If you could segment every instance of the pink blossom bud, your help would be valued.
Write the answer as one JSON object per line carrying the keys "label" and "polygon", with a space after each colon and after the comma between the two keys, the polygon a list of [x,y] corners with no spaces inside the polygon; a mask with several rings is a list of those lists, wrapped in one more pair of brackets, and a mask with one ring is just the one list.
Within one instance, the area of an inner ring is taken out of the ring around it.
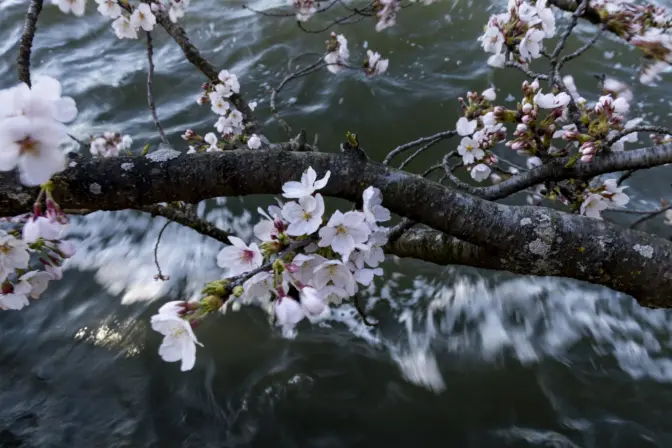
{"label": "pink blossom bud", "polygon": [[522,109],[523,113],[527,114],[532,111],[533,107],[530,103],[525,103],[524,105],[523,103]]}
{"label": "pink blossom bud", "polygon": [[516,132],[522,133],[526,132],[528,128],[527,125],[523,123],[519,123],[516,128]]}
{"label": "pink blossom bud", "polygon": [[198,105],[202,105],[206,103],[208,99],[207,97],[203,96],[199,96],[197,99],[197,103]]}
{"label": "pink blossom bud", "polygon": [[201,323],[200,320],[194,319],[189,322],[192,329],[195,329],[199,327]]}
{"label": "pink blossom bud", "polygon": [[539,89],[540,85],[537,79],[535,79],[530,85],[531,88],[535,91]]}
{"label": "pink blossom bud", "polygon": [[527,90],[528,89],[530,85],[528,81],[526,80],[524,80],[522,84],[522,88],[523,90]]}
{"label": "pink blossom bud", "polygon": [[182,137],[184,140],[188,140],[193,139],[196,135],[196,134],[193,130],[189,129],[188,128],[182,136]]}
{"label": "pink blossom bud", "polygon": [[579,159],[583,162],[585,162],[587,163],[592,161],[594,157],[593,153],[588,155],[584,155]]}
{"label": "pink blossom bud", "polygon": [[521,121],[525,124],[526,124],[532,121],[534,119],[529,115],[524,115]]}
{"label": "pink blossom bud", "polygon": [[208,90],[210,86],[211,85],[207,82],[204,82],[201,87],[204,90]]}
{"label": "pink blossom bud", "polygon": [[571,141],[578,140],[578,139],[580,135],[577,131],[565,131],[563,135],[562,134],[562,139],[566,141]]}
{"label": "pink blossom bud", "polygon": [[515,150],[519,150],[524,148],[524,146],[523,142],[519,141],[512,142],[511,149]]}

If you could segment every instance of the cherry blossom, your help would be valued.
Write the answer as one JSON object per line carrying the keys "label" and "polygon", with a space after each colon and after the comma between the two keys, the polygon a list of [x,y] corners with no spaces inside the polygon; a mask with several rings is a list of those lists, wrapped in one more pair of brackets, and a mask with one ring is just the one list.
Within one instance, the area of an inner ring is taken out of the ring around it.
{"label": "cherry blossom", "polygon": [[478,182],[482,182],[484,180],[488,178],[491,172],[491,168],[486,164],[480,163],[475,166],[471,169],[470,174],[473,179]]}
{"label": "cherry blossom", "polygon": [[195,365],[196,351],[196,344],[201,345],[198,341],[191,327],[190,323],[176,314],[167,312],[157,314],[151,317],[151,323],[152,329],[162,334],[164,338],[159,348],[159,354],[164,361],[171,362],[181,361],[181,371],[187,371],[192,369]]}
{"label": "cherry blossom", "polygon": [[371,186],[363,191],[363,211],[366,223],[373,229],[377,229],[377,222],[384,222],[391,219],[391,215],[388,209],[382,206],[382,195],[379,189]]}
{"label": "cherry blossom", "polygon": [[15,238],[15,237],[1,230],[0,231],[0,280],[5,279],[8,275],[12,273],[17,269],[26,269],[29,261],[28,245],[23,240]]}
{"label": "cherry blossom", "polygon": [[331,38],[327,43],[327,49],[328,51],[324,58],[324,60],[327,65],[327,69],[331,72],[335,74],[339,73],[347,65],[349,57],[348,42],[346,38],[342,34],[338,35],[332,32]]}
{"label": "cherry blossom", "polygon": [[300,289],[300,304],[306,315],[315,316],[321,315],[326,310],[326,305],[320,293],[315,288],[308,286],[306,286]]}
{"label": "cherry blossom", "polygon": [[86,0],[53,0],[53,3],[58,6],[60,10],[64,13],[71,13],[76,16],[83,16],[85,11]]}
{"label": "cherry blossom", "polygon": [[571,101],[571,97],[565,92],[560,92],[559,94],[555,95],[551,93],[543,94],[539,91],[534,98],[535,104],[539,107],[545,109],[554,109],[566,106]]}
{"label": "cherry blossom", "polygon": [[255,269],[261,266],[263,261],[263,257],[256,243],[253,243],[248,246],[239,238],[231,236],[228,238],[232,245],[222,249],[217,256],[217,262],[220,267],[228,269],[227,276],[232,277]]}
{"label": "cherry blossom", "polygon": [[274,307],[277,325],[287,328],[293,327],[301,321],[305,316],[304,312],[300,304],[295,300],[288,296],[279,297],[275,302]]}
{"label": "cherry blossom", "polygon": [[48,282],[52,279],[51,275],[44,271],[29,271],[24,274],[19,278],[19,282],[25,282],[31,287],[27,293],[31,298],[35,299],[39,299],[42,293],[46,290],[48,286]]}
{"label": "cherry blossom", "polygon": [[232,93],[238,94],[240,90],[240,84],[236,75],[226,70],[221,70],[218,75],[218,79],[223,83],[217,85],[216,88],[224,89],[224,91],[231,92],[228,96]]}
{"label": "cherry blossom", "polygon": [[375,52],[371,50],[367,50],[367,57],[364,66],[365,70],[368,75],[373,76],[380,75],[387,71],[389,63],[389,59],[382,59],[379,53]]}
{"label": "cherry blossom", "polygon": [[122,13],[121,8],[117,0],[95,0],[99,5],[97,9],[102,15],[107,17],[111,19],[115,19],[119,17]]}
{"label": "cherry blossom", "polygon": [[580,213],[588,217],[601,219],[601,211],[602,211],[608,208],[605,198],[601,195],[597,194],[589,194],[586,199],[582,203],[580,209]]}
{"label": "cherry blossom", "polygon": [[492,102],[496,100],[496,92],[494,88],[495,87],[490,87],[481,93],[484,99],[490,102]]}
{"label": "cherry blossom", "polygon": [[112,27],[115,33],[119,39],[127,38],[132,39],[137,39],[137,32],[127,17],[122,15],[112,22]]}
{"label": "cherry blossom", "polygon": [[479,142],[470,137],[463,137],[458,148],[458,152],[462,157],[464,164],[468,165],[473,163],[477,160],[481,160],[485,156],[485,152],[479,147]]}
{"label": "cherry blossom", "polygon": [[398,0],[379,0],[380,6],[381,6],[377,14],[379,19],[376,25],[375,29],[379,32],[383,30],[396,24],[396,15],[400,8]]}
{"label": "cherry blossom", "polygon": [[156,17],[152,12],[150,6],[146,3],[140,3],[135,9],[132,14],[130,18],[130,22],[133,27],[137,29],[141,28],[145,31],[152,31],[156,22]]}
{"label": "cherry blossom", "polygon": [[260,148],[262,144],[261,140],[256,134],[252,134],[248,139],[247,146],[248,144],[248,148],[255,150]]}
{"label": "cherry blossom", "polygon": [[[313,284],[316,289],[321,290],[330,284],[342,291],[348,296],[354,295],[356,291],[356,285],[355,280],[349,268],[339,260],[329,260],[316,268],[314,272]],[[333,289],[330,293],[334,293]]]}
{"label": "cherry blossom", "polygon": [[623,191],[626,187],[619,187],[616,179],[609,179],[604,182],[604,191],[603,196],[607,197],[610,202],[619,207],[625,206],[629,202],[629,198]]}
{"label": "cherry blossom", "polygon": [[217,91],[213,91],[208,94],[211,106],[211,110],[215,113],[219,115],[226,115],[230,108],[229,102]]}
{"label": "cherry blossom", "polygon": [[465,117],[462,117],[457,120],[456,129],[460,136],[469,136],[473,134],[478,126],[478,122],[475,120],[469,120]]}
{"label": "cherry blossom", "polygon": [[47,240],[57,240],[62,230],[61,224],[44,216],[38,216],[32,218],[27,221],[23,228],[22,233],[23,240],[27,243],[32,243],[36,241],[40,238]]}
{"label": "cherry blossom", "polygon": [[298,203],[294,202],[289,202],[285,204],[282,210],[282,216],[289,224],[287,230],[287,234],[293,236],[310,235],[317,231],[322,223],[322,219],[325,209],[324,200],[319,193],[314,196],[304,196],[299,199]]}
{"label": "cherry blossom", "polygon": [[330,171],[327,171],[323,178],[317,181],[317,175],[313,168],[309,167],[302,175],[300,182],[294,181],[285,182],[282,187],[284,197],[292,199],[312,195],[317,190],[323,189],[326,185],[330,177]]}
{"label": "cherry blossom", "polygon": [[364,213],[355,211],[351,211],[344,214],[337,210],[331,217],[325,227],[319,230],[320,240],[318,244],[321,248],[329,246],[336,252],[340,254],[346,259],[355,248],[355,244],[365,243],[372,231],[366,223]]}
{"label": "cherry blossom", "polygon": [[304,22],[308,20],[317,12],[316,3],[314,0],[294,0],[293,3],[295,9],[297,10],[296,15],[296,19],[299,21]]}
{"label": "cherry blossom", "polygon": [[15,285],[11,285],[8,292],[4,292],[5,288],[3,284],[3,291],[0,295],[0,309],[5,310],[20,310],[30,304],[28,297],[28,295],[31,291],[31,287],[29,283],[25,281],[22,281]]}

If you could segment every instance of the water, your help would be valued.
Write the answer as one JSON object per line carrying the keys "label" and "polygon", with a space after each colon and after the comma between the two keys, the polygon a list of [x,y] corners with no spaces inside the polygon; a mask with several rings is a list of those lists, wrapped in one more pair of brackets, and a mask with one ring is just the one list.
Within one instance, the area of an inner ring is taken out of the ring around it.
{"label": "water", "polygon": [[[669,311],[642,309],[630,298],[606,289],[567,280],[529,277],[391,259],[384,264],[387,275],[367,292],[367,312],[381,323],[376,329],[363,326],[351,307],[343,306],[329,325],[301,327],[296,340],[284,340],[255,309],[209,319],[197,333],[202,343],[195,370],[182,375],[176,365],[162,362],[156,352],[161,338],[148,327],[148,319],[165,300],[195,297],[203,284],[221,274],[214,261],[221,244],[173,223],[166,230],[159,252],[162,268],[172,279],[163,283],[154,281],[153,247],[164,220],[133,212],[98,213],[75,219],[70,233],[80,248],[61,282],[54,283],[40,301],[19,313],[0,314],[0,446],[69,447],[313,446],[317,447],[388,446],[636,447],[671,446],[672,346]],[[322,150],[334,150],[347,130],[357,132],[368,154],[379,159],[398,144],[452,127],[460,112],[455,98],[470,89],[482,90],[495,82],[500,100],[516,93],[522,78],[516,73],[489,70],[475,40],[492,7],[487,2],[446,0],[430,7],[414,7],[400,15],[398,27],[378,35],[369,21],[338,29],[349,38],[353,59],[363,54],[363,43],[391,58],[390,75],[373,80],[353,73],[335,77],[324,71],[293,83],[280,95],[280,110],[293,127],[319,134]],[[33,61],[34,71],[62,79],[65,93],[74,96],[81,110],[72,132],[80,137],[109,130],[132,134],[138,149],[158,142],[145,101],[146,61],[142,41],[118,41],[90,3],[84,20],[64,15],[48,4],[40,18]],[[268,90],[285,76],[288,57],[322,50],[327,34],[302,34],[292,21],[253,15],[237,2],[196,1],[184,24],[193,40],[216,66],[237,72],[246,98],[259,101],[258,116],[273,139],[284,137],[268,111]],[[183,60],[176,46],[161,30],[155,34],[156,76],[154,84],[159,116],[173,144],[181,145],[179,134],[188,127],[205,133],[215,121],[211,112],[194,104],[203,77]],[[637,54],[608,38],[571,66],[580,89],[593,89],[595,74],[608,73],[627,81],[636,74]],[[248,240],[257,217],[250,212],[273,198],[211,200],[199,205],[198,214]],[[16,82],[14,62],[25,1],[0,0],[0,86]],[[633,176],[630,188],[634,207],[648,209],[669,192],[668,167]],[[634,111],[648,110],[651,121],[664,123],[669,115],[669,82],[652,89],[634,85]],[[456,143],[448,141],[409,166],[419,172]],[[592,36],[592,28],[580,25],[571,49]],[[653,221],[645,229],[669,235],[660,221]],[[275,5],[263,0],[251,6],[267,10]],[[619,223],[632,218],[612,216]]]}

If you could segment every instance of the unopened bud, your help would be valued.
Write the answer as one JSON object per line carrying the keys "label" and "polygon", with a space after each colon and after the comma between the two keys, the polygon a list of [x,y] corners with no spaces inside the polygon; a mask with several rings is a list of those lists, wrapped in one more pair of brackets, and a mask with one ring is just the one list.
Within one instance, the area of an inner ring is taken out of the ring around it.
{"label": "unopened bud", "polygon": [[284,232],[285,228],[285,224],[281,218],[277,216],[276,215],[273,222],[275,227],[280,233]]}
{"label": "unopened bud", "polygon": [[533,107],[530,103],[524,103],[522,107],[522,109],[523,113],[527,114],[532,111]]}
{"label": "unopened bud", "polygon": [[585,162],[587,163],[592,161],[594,157],[594,155],[592,154],[587,154],[589,155],[584,155],[580,158],[581,162]]}
{"label": "unopened bud", "polygon": [[13,293],[14,289],[13,285],[8,281],[4,281],[1,286],[1,290],[2,294],[8,294]]}
{"label": "unopened bud", "polygon": [[218,297],[213,295],[209,295],[201,300],[200,304],[208,311],[215,311],[219,309],[222,304],[222,300]]}
{"label": "unopened bud", "polygon": [[529,115],[523,115],[522,120],[521,120],[524,124],[528,124],[529,122],[533,121],[533,118]]}
{"label": "unopened bud", "polygon": [[244,290],[243,286],[236,286],[233,290],[233,295],[236,297],[240,297],[243,295],[244,291]]}

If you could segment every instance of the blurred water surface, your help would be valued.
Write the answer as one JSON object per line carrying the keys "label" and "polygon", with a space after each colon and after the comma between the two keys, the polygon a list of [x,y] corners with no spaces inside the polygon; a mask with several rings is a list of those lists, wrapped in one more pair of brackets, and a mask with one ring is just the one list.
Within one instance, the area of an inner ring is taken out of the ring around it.
{"label": "blurred water surface", "polygon": [[[54,283],[40,301],[23,311],[0,313],[0,446],[75,447],[309,446],[314,447],[394,446],[631,447],[672,447],[672,368],[671,311],[642,309],[632,299],[606,289],[567,280],[516,276],[457,267],[442,267],[411,260],[387,260],[385,276],[366,292],[368,312],[381,322],[377,329],[363,326],[351,306],[342,306],[329,324],[301,327],[296,340],[284,340],[257,309],[209,319],[197,332],[202,343],[194,371],[183,373],[157,356],[160,337],[149,329],[149,318],[163,301],[194,296],[204,283],[221,275],[214,258],[222,245],[176,224],[168,226],[159,250],[162,268],[172,279],[163,283],[154,281],[153,247],[164,220],[133,212],[97,213],[74,220],[69,231],[80,247],[61,282]],[[398,26],[378,34],[369,20],[336,30],[347,35],[354,60],[363,54],[365,44],[391,59],[389,74],[372,80],[358,74],[317,73],[290,84],[279,99],[284,116],[295,127],[318,133],[323,151],[335,150],[347,129],[358,133],[370,156],[380,159],[397,144],[453,127],[459,113],[458,96],[496,84],[500,100],[519,92],[519,73],[490,70],[476,40],[491,11],[503,8],[505,1],[444,0],[428,7],[415,6],[399,15]],[[145,143],[158,143],[145,97],[146,65],[144,41],[118,41],[90,0],[85,18],[64,15],[48,4],[40,17],[33,56],[33,72],[58,77],[81,110],[72,132],[80,136],[111,130],[133,135],[138,152]],[[195,0],[183,24],[193,41],[216,66],[238,73],[245,97],[259,102],[258,115],[272,138],[283,138],[268,111],[269,90],[286,75],[289,58],[322,50],[327,34],[301,33],[293,20],[254,15],[239,1]],[[191,67],[169,36],[155,32],[155,95],[161,120],[175,146],[186,127],[206,133],[216,121],[208,108],[195,106],[203,76]],[[631,83],[638,64],[637,54],[607,37],[583,57],[569,65],[582,92],[595,91],[595,75],[606,73]],[[249,239],[257,205],[270,204],[272,197],[218,199],[199,205],[198,214]],[[0,87],[16,82],[14,59],[27,1],[3,0],[0,4]],[[633,207],[647,209],[669,193],[669,166],[633,176],[630,186]],[[669,78],[657,88],[634,85],[633,112],[658,123],[669,121]],[[420,172],[456,143],[446,141],[412,164],[409,169]],[[592,36],[594,29],[582,24],[568,46],[574,49]],[[276,12],[278,4],[263,0],[250,6]],[[648,224],[647,230],[669,233],[659,221]]]}

